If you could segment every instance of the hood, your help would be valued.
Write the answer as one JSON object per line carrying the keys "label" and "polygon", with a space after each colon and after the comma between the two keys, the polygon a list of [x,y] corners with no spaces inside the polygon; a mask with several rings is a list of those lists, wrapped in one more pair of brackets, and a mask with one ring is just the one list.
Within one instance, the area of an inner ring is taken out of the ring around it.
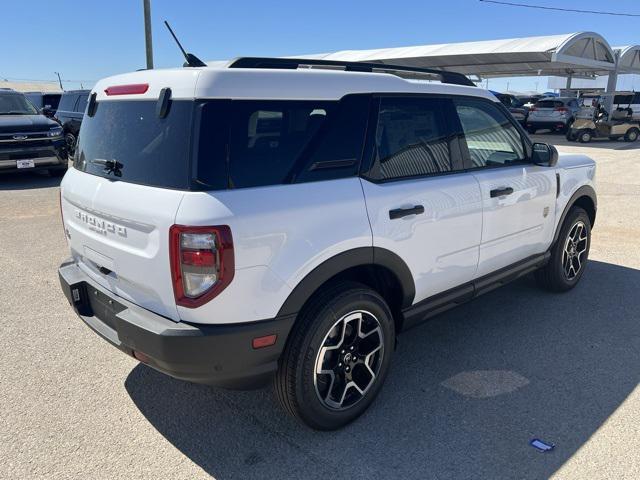
{"label": "hood", "polygon": [[47,131],[53,127],[59,126],[56,122],[42,115],[38,114],[36,115],[0,115],[0,133],[27,132],[36,132]]}

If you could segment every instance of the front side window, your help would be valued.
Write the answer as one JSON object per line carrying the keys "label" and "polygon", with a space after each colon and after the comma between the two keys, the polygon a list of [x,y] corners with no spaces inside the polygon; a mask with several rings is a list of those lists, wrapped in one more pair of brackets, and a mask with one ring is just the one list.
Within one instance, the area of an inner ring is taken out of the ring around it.
{"label": "front side window", "polygon": [[464,140],[462,146],[466,145],[472,168],[478,168],[507,165],[527,160],[526,159],[523,140],[519,132],[503,112],[491,103],[469,99],[457,99],[455,103],[457,112],[462,128]]}
{"label": "front side window", "polygon": [[380,100],[379,112],[375,140],[376,153],[371,175],[374,179],[387,180],[444,173],[452,170],[450,150],[450,136],[446,115],[448,104],[446,100],[434,98],[400,97],[387,97]]}

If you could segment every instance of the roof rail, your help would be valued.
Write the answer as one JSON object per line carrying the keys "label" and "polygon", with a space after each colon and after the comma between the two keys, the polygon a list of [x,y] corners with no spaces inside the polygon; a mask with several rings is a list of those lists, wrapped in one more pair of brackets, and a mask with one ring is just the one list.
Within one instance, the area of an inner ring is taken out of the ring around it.
{"label": "roof rail", "polygon": [[426,76],[436,77],[442,83],[470,86],[476,86],[473,82],[463,74],[456,72],[435,69],[421,68],[398,65],[392,65],[377,63],[355,62],[316,59],[290,58],[249,57],[241,57],[234,60],[229,64],[227,68],[250,68],[283,69],[313,68],[313,67],[333,69],[341,69],[347,71],[389,73],[405,78],[420,78]]}

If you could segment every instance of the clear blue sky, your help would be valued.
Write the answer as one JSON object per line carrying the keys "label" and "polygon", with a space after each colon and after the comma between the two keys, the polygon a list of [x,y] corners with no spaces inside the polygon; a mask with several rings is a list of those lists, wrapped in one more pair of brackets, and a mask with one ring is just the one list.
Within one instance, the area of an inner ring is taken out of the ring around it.
{"label": "clear blue sky", "polygon": [[[553,34],[590,30],[600,33],[614,46],[640,42],[640,17],[631,18],[537,10],[481,3],[477,0],[450,0],[443,2],[412,0],[373,1],[347,0],[298,1],[212,0],[152,0],[154,54],[156,67],[180,66],[183,60],[161,21],[168,20],[185,46],[203,60],[225,59],[244,55],[277,56],[325,52],[346,49],[364,49]],[[76,80],[64,84],[65,88],[78,87],[81,80],[86,88],[99,78],[144,67],[145,61],[142,0],[28,1],[8,1],[2,8],[2,31],[3,53],[0,57],[0,78],[17,79],[55,80],[54,71],[60,71],[64,80]],[[522,0],[522,3],[594,10],[606,10],[640,14],[640,3],[636,0],[597,1],[587,0],[578,1]],[[546,86],[546,79],[524,78],[510,81],[510,89],[534,89],[537,80],[542,91]],[[490,88],[504,91],[507,80],[491,79]]]}

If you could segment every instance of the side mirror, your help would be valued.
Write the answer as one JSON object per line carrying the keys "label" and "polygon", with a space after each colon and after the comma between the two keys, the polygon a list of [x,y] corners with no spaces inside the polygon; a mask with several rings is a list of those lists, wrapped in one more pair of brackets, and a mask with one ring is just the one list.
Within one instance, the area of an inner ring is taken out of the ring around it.
{"label": "side mirror", "polygon": [[552,167],[556,165],[558,160],[558,152],[556,148],[552,145],[544,143],[534,143],[532,150],[532,159],[533,163],[537,165],[544,166]]}
{"label": "side mirror", "polygon": [[50,118],[53,114],[52,109],[49,107],[51,106],[45,106],[45,107],[41,109],[41,113],[46,116]]}

